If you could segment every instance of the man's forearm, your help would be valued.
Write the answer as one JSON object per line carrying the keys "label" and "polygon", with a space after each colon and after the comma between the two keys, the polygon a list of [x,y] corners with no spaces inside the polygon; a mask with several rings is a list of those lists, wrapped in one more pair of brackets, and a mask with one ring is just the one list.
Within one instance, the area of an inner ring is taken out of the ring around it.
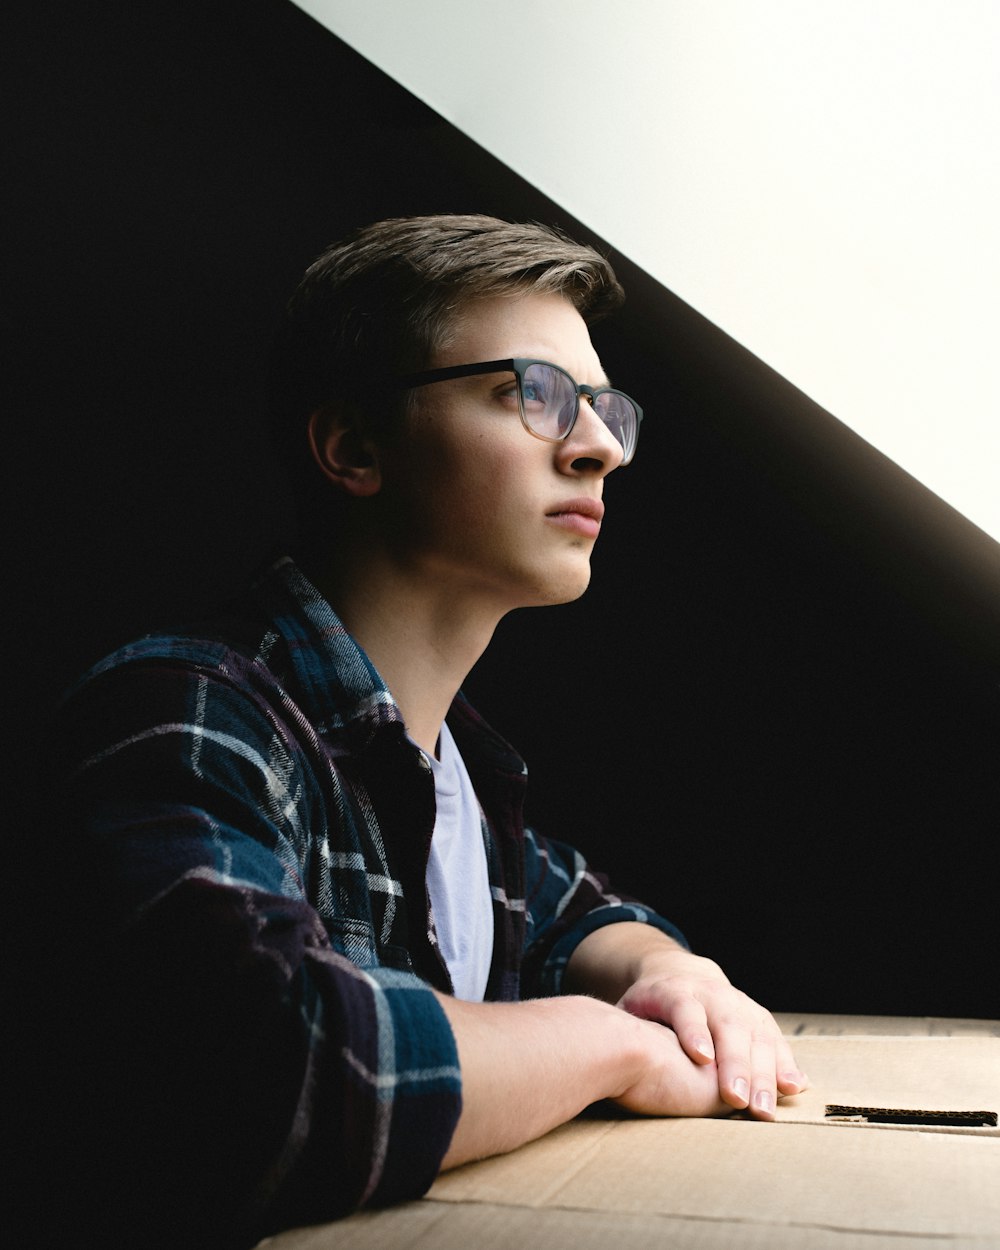
{"label": "man's forearm", "polygon": [[694,955],[658,928],[638,922],[621,922],[604,926],[588,934],[577,946],[568,963],[563,984],[565,992],[593,995],[610,1003],[617,1003],[630,987],[650,973],[654,967],[665,970],[671,965],[686,969],[697,964],[705,975],[716,975],[722,980],[726,979],[721,969],[710,961]]}
{"label": "man's forearm", "polygon": [[469,1160],[508,1151],[570,1119],[594,1101],[615,1095],[617,1085],[626,1085],[627,1046],[617,1050],[604,1039],[612,1027],[605,1017],[616,1012],[604,1004],[581,997],[536,1000],[519,1003],[467,1003],[443,996],[439,998],[455,1034],[462,1075],[462,1115],[443,1165],[448,1168]]}
{"label": "man's forearm", "polygon": [[608,1098],[638,1112],[659,1115],[717,1115],[726,1109],[719,1097],[716,1073],[690,1063],[672,1031],[590,998],[573,996],[516,1003],[469,1003],[439,995],[455,1036],[462,1074],[462,1114],[443,1164],[444,1168],[513,1149],[567,1121],[594,1102]]}

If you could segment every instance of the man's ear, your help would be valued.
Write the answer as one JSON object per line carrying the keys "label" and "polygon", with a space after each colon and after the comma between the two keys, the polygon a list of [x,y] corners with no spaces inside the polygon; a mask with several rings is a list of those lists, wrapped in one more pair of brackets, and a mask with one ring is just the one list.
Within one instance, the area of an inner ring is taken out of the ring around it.
{"label": "man's ear", "polygon": [[314,411],[310,416],[307,429],[311,452],[321,471],[341,492],[356,497],[365,497],[375,494],[382,484],[376,445],[365,434],[355,412],[349,407],[329,405]]}

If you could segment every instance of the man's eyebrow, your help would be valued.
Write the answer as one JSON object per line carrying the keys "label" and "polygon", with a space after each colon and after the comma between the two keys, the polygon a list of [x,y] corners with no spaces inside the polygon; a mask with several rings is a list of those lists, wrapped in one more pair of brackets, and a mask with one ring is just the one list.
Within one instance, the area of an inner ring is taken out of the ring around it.
{"label": "man's eyebrow", "polygon": [[603,381],[596,381],[593,385],[599,388],[609,387],[614,386],[603,365],[599,360],[598,364],[599,374]]}
{"label": "man's eyebrow", "polygon": [[537,357],[526,357],[526,359],[537,359],[542,363],[546,363],[558,368],[567,373],[576,380],[578,384],[585,387],[593,385],[595,388],[600,389],[613,386],[613,384],[601,366],[599,371],[603,381],[598,380],[592,383],[588,382],[580,382],[571,371],[553,361],[548,361],[543,358]]}

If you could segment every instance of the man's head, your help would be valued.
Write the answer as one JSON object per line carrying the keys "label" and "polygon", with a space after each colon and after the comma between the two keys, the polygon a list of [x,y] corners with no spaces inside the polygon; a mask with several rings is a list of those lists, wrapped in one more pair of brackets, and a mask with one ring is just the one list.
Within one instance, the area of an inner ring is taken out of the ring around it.
{"label": "man's head", "polygon": [[286,457],[296,496],[308,511],[327,494],[308,448],[306,429],[310,414],[330,405],[352,410],[375,432],[398,413],[407,396],[397,386],[398,377],[424,369],[445,346],[470,304],[495,297],[535,293],[561,295],[590,325],[622,304],[623,292],[607,260],[590,247],[576,243],[554,229],[534,223],[512,223],[482,215],[437,215],[384,220],[359,230],[325,250],[309,268],[289,303],[277,338],[272,371],[272,421],[277,450]]}

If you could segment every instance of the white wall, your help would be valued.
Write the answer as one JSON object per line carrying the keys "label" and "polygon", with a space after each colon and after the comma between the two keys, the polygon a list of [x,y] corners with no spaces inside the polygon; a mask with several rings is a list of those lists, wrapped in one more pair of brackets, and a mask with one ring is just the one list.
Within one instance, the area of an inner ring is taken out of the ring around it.
{"label": "white wall", "polygon": [[1000,316],[1000,0],[518,0],[295,0],[309,13],[794,383],[994,537],[1000,539]]}

